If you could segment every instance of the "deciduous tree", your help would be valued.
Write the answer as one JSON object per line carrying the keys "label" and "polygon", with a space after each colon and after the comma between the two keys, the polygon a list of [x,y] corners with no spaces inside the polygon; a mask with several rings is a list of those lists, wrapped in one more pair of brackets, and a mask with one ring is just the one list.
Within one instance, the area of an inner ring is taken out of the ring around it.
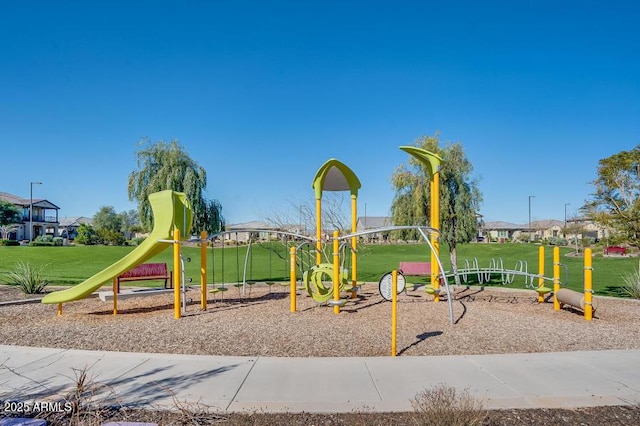
{"label": "deciduous tree", "polygon": [[596,190],[587,201],[581,210],[590,220],[604,227],[612,228],[616,233],[618,238],[624,239],[629,245],[640,247],[640,145],[628,151],[623,151],[599,161],[597,172],[597,177],[592,183]]}
{"label": "deciduous tree", "polygon": [[132,209],[130,210],[121,212],[119,215],[121,222],[121,226],[120,231],[122,232],[126,239],[131,239],[134,233],[142,231],[142,226],[141,228],[138,212]]}
{"label": "deciduous tree", "polygon": [[104,230],[114,232],[120,232],[123,225],[122,222],[122,218],[115,210],[113,206],[102,206],[96,214],[94,215],[92,223],[96,231]]}
{"label": "deciduous tree", "polygon": [[22,221],[22,216],[19,208],[12,203],[0,199],[0,225],[6,225],[15,224]]}

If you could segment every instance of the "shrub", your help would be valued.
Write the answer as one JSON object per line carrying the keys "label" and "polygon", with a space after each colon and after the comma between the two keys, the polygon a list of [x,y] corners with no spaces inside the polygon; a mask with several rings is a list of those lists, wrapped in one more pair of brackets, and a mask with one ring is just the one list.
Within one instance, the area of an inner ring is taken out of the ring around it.
{"label": "shrub", "polygon": [[567,240],[563,238],[557,237],[550,237],[548,240],[548,244],[551,245],[562,246],[566,246],[567,244]]}
{"label": "shrub", "polygon": [[92,245],[96,244],[97,237],[96,232],[90,225],[82,224],[78,227],[77,235],[74,241],[75,243],[85,245]]}
{"label": "shrub", "polygon": [[104,245],[123,245],[125,241],[124,237],[121,233],[113,231],[106,229],[98,229],[96,232],[96,243]]}
{"label": "shrub", "polygon": [[56,244],[55,238],[53,236],[49,235],[43,235],[36,237],[34,240],[29,243],[29,246],[49,246],[62,245],[60,241],[60,244]]}
{"label": "shrub", "polygon": [[15,240],[1,239],[0,241],[0,245],[3,246],[19,246],[20,244],[20,242]]}
{"label": "shrub", "polygon": [[16,265],[15,270],[6,274],[7,278],[9,284],[19,286],[23,293],[28,294],[40,294],[49,283],[43,274],[44,265],[39,267],[35,267],[28,263],[20,261]]}
{"label": "shrub", "polygon": [[622,292],[627,295],[631,297],[636,299],[640,299],[640,262],[639,264],[639,268],[630,273],[624,274],[622,277],[624,283],[621,288]]}
{"label": "shrub", "polygon": [[131,245],[136,245],[136,246],[141,244],[145,239],[144,237],[136,237],[131,240]]}
{"label": "shrub", "polygon": [[63,246],[64,240],[62,237],[53,237],[53,242],[55,246]]}
{"label": "shrub", "polygon": [[486,415],[481,403],[473,398],[469,393],[467,388],[462,393],[458,394],[454,388],[441,383],[416,395],[415,399],[411,401],[412,406],[417,413],[416,424],[421,425],[448,426],[478,426],[482,425]]}

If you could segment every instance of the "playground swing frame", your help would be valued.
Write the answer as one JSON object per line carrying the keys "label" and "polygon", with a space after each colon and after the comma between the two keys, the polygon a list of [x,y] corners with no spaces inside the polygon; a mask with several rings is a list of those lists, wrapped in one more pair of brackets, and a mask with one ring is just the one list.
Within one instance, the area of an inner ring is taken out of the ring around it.
{"label": "playground swing frame", "polygon": [[[245,295],[247,280],[246,272],[249,260],[253,258],[250,254],[252,244],[251,233],[259,233],[275,234],[281,236],[289,236],[306,241],[302,244],[316,241],[314,239],[307,236],[283,230],[267,228],[240,228],[232,230],[219,232],[208,237],[212,240],[218,237],[222,237],[221,272],[222,276],[221,278],[223,282],[222,287],[225,287],[224,262],[224,254],[226,250],[225,240],[224,236],[232,233],[236,235],[236,272],[237,284],[242,284],[242,295]],[[242,281],[240,281],[239,249],[238,238],[238,233],[249,233],[249,241],[245,258]],[[213,285],[215,289],[215,251],[212,254],[212,269]],[[270,249],[269,273],[271,276],[272,270],[272,254]],[[287,269],[287,256],[284,255],[285,273]]]}

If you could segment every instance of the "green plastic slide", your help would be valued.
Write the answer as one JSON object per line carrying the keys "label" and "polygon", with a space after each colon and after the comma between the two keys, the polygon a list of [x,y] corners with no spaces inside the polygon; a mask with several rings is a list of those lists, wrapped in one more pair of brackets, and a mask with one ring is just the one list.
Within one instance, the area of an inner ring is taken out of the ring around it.
{"label": "green plastic slide", "polygon": [[158,240],[173,240],[173,232],[175,228],[179,229],[181,237],[190,235],[192,220],[192,211],[185,194],[169,190],[149,194],[149,201],[151,205],[154,221],[154,227],[149,236],[137,247],[127,255],[108,267],[79,284],[73,287],[46,295],[41,302],[45,304],[55,304],[79,300],[87,297],[104,285],[126,271],[150,259],[172,245],[168,242],[163,242]]}

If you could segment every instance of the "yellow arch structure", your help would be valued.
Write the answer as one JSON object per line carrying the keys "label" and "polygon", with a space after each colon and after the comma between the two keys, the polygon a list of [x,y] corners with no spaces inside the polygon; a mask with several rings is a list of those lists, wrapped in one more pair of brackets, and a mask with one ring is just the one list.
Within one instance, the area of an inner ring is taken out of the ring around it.
{"label": "yellow arch structure", "polygon": [[[314,190],[316,202],[316,265],[320,265],[322,261],[321,255],[322,247],[322,225],[321,221],[322,215],[322,195],[323,191],[350,191],[351,195],[351,217],[352,233],[356,233],[357,229],[357,200],[358,190],[362,187],[359,179],[351,169],[343,163],[332,157],[322,165],[317,171],[312,183],[312,187]],[[352,254],[352,284],[355,288],[357,279],[357,237],[351,238]]]}

